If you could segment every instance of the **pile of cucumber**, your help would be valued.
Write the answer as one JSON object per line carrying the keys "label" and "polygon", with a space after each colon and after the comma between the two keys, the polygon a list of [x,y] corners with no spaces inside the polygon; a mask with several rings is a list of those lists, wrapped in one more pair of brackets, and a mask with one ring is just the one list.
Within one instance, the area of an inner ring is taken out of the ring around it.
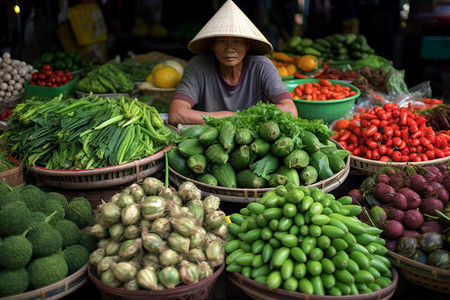
{"label": "pile of cucumber", "polygon": [[326,193],[315,187],[293,187],[289,185],[277,187],[265,193],[257,202],[249,203],[237,213],[231,213],[228,227],[229,239],[225,246],[227,271],[240,273],[246,277],[266,285],[271,290],[279,288],[284,290],[308,294],[337,296],[364,294],[380,290],[390,285],[392,281],[391,262],[384,256],[387,252],[384,239],[378,237],[382,230],[359,221],[356,216],[361,213],[361,206],[351,204],[352,199],[347,195],[337,199],[332,194]]}
{"label": "pile of cucumber", "polygon": [[248,128],[238,128],[230,121],[225,121],[217,128],[210,125],[196,125],[188,128],[181,133],[180,139],[168,153],[168,163],[177,172],[185,176],[207,184],[231,188],[268,188],[289,183],[294,186],[308,186],[331,177],[346,167],[345,158],[349,155],[349,151],[337,148],[336,144],[328,139],[322,143],[313,132],[305,130],[299,134],[301,141],[300,145],[293,141],[299,137],[291,137],[281,132],[280,127],[275,121],[265,121],[258,125],[257,130],[252,130]]}
{"label": "pile of cucumber", "polygon": [[325,36],[325,37],[313,39],[307,38],[302,38],[298,36],[294,36],[287,42],[283,46],[283,51],[301,55],[313,55],[318,57],[322,57],[326,59],[341,61],[350,60],[356,60],[364,58],[375,53],[374,49],[368,45],[365,35],[356,35],[352,33],[348,33],[346,34],[334,34]]}

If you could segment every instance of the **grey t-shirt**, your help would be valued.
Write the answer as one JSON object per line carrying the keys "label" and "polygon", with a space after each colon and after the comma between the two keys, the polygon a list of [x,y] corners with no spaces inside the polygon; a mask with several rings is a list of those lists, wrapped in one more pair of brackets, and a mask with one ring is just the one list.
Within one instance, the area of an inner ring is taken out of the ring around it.
{"label": "grey t-shirt", "polygon": [[219,71],[219,64],[214,55],[196,55],[188,63],[184,71],[183,77],[177,87],[174,95],[171,99],[178,99],[183,100],[191,104],[193,109],[209,112],[225,110],[230,111],[234,111],[247,109],[260,101],[271,103],[277,103],[284,99],[291,98],[275,67],[271,61],[265,56],[251,56],[247,55],[244,61],[243,71],[238,83],[234,86],[227,84],[223,79]]}

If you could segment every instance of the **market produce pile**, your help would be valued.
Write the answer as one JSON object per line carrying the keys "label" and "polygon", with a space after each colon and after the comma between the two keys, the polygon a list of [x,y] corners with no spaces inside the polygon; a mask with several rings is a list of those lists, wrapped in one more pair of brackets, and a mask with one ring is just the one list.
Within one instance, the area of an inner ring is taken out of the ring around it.
{"label": "market produce pile", "polygon": [[299,118],[295,119],[291,114],[282,112],[274,105],[260,102],[247,110],[243,110],[232,116],[225,118],[206,118],[206,125],[198,125],[190,127],[181,133],[180,138],[168,153],[169,165],[180,174],[197,180],[204,183],[231,188],[256,188],[273,187],[283,184],[290,183],[296,186],[313,184],[318,181],[328,179],[346,167],[344,159],[349,155],[348,151],[337,148],[336,144],[328,139],[333,132],[320,120],[311,121]]}
{"label": "market produce pile", "polygon": [[31,79],[31,75],[34,70],[32,66],[23,61],[11,58],[11,56],[8,52],[4,52],[0,58],[0,105],[8,107],[12,107],[17,103],[17,98],[24,93],[24,84]]}
{"label": "market produce pile", "polygon": [[225,254],[223,247],[228,238],[227,226],[225,222],[225,213],[219,210],[220,199],[212,195],[202,198],[201,191],[191,182],[184,182],[176,189],[169,188],[157,178],[147,176],[141,184],[132,184],[100,206],[98,211],[95,225],[91,228],[91,233],[101,239],[96,250],[91,253],[89,260],[97,278],[107,285],[132,290],[142,289],[151,290],[168,289],[195,283],[212,275],[223,262]]}
{"label": "market produce pile", "polygon": [[87,93],[101,94],[114,93],[122,93],[129,94],[133,91],[134,83],[131,79],[129,75],[120,69],[117,65],[112,62],[109,62],[102,65],[96,67],[92,70],[87,73],[76,85],[75,90]]}
{"label": "market produce pile", "polygon": [[361,211],[361,206],[351,204],[353,198],[346,196],[337,199],[332,195],[314,187],[277,186],[273,191],[268,191],[256,202],[250,203],[238,213],[230,214],[231,222],[228,226],[229,240],[225,245],[227,269],[230,272],[239,272],[243,275],[265,285],[271,290],[279,288],[289,291],[296,291],[307,294],[336,296],[365,294],[387,287],[392,281],[391,262],[384,256],[387,251],[384,240],[378,236],[382,230],[364,223],[357,219]]}
{"label": "market produce pile", "polygon": [[2,134],[3,147],[10,149],[11,153],[26,166],[38,165],[50,169],[87,169],[118,165],[149,156],[169,146],[175,137],[175,133],[166,126],[155,108],[128,97],[112,98],[89,95],[78,99],[64,99],[60,96],[52,99],[35,97],[17,105],[12,116],[8,119],[9,129]]}
{"label": "market produce pile", "polygon": [[96,247],[98,239],[90,234],[88,227],[93,225],[94,219],[90,203],[85,197],[75,197],[69,200],[64,195],[54,192],[45,192],[35,185],[23,185],[13,188],[0,180],[0,297],[11,296],[34,290],[57,282],[76,272],[86,265],[89,260],[89,255]]}
{"label": "market produce pile", "polygon": [[365,222],[373,225],[383,230],[381,235],[386,241],[386,247],[391,250],[414,260],[436,267],[444,269],[450,269],[450,207],[449,202],[450,183],[449,168],[447,163],[433,165],[396,167],[386,166],[379,172],[367,178],[362,184],[360,189],[351,191],[349,195],[354,199],[354,203],[363,205],[367,208],[366,212],[360,214],[359,218]]}
{"label": "market produce pile", "polygon": [[337,129],[337,133],[332,137],[336,140],[346,149],[350,151],[352,155],[368,159],[387,162],[391,161],[396,162],[417,162],[430,160],[447,157],[450,155],[449,141],[450,137],[446,134],[436,133],[434,129],[426,124],[427,118],[417,113],[411,105],[402,107],[393,103],[387,103],[382,107],[378,106],[368,110],[360,115],[360,120],[347,121],[341,128]]}
{"label": "market produce pile", "polygon": [[35,69],[41,69],[45,64],[49,65],[52,69],[57,70],[75,72],[73,71],[78,71],[86,67],[89,64],[77,53],[69,51],[59,51],[55,53],[47,52],[43,53],[39,58],[35,60],[32,64]]}

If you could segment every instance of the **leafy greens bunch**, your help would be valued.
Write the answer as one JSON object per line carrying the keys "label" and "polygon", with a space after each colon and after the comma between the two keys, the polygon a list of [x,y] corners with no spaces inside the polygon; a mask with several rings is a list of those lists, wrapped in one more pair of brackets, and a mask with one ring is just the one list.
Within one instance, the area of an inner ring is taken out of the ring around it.
{"label": "leafy greens bunch", "polygon": [[87,169],[118,165],[139,159],[154,154],[169,145],[175,137],[174,133],[166,126],[155,108],[130,97],[113,98],[93,96],[92,94],[77,100],[57,97],[50,100],[35,97],[17,105],[12,116],[8,119],[9,129],[0,136],[3,140],[3,145],[26,166],[33,166],[37,165],[51,169]]}

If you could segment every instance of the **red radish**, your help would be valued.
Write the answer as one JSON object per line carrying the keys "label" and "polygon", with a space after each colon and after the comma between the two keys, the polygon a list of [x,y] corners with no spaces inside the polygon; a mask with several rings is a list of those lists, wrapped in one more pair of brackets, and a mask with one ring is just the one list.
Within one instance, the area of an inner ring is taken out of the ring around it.
{"label": "red radish", "polygon": [[450,177],[444,179],[442,184],[448,192],[449,190],[450,192]]}
{"label": "red radish", "polygon": [[444,211],[444,206],[442,202],[438,199],[434,197],[429,197],[422,199],[422,203],[420,207],[421,212],[424,214],[432,215],[433,216],[437,216],[437,214],[434,210],[442,211],[440,212]]}
{"label": "red radish", "polygon": [[398,190],[405,186],[405,180],[399,175],[393,175],[395,176],[391,176],[390,179],[389,184],[396,190]]}
{"label": "red radish", "polygon": [[425,187],[427,184],[427,182],[425,178],[420,174],[413,174],[409,176],[409,187],[413,190],[417,192],[420,192],[425,189]]}
{"label": "red radish", "polygon": [[404,211],[396,208],[391,205],[387,204],[389,205],[384,204],[386,205],[381,205],[381,206],[385,211],[389,220],[395,220],[401,223],[403,219],[404,215]]}
{"label": "red radish", "polygon": [[399,222],[395,220],[391,220],[387,222],[386,222],[383,227],[383,234],[386,238],[391,239],[397,239],[402,236],[404,229],[403,225]]}
{"label": "red radish", "polygon": [[416,229],[420,228],[424,220],[421,212],[417,210],[407,210],[403,218],[403,223],[405,227],[405,228],[412,229]]}
{"label": "red radish", "polygon": [[372,189],[372,194],[379,200],[385,203],[388,203],[392,202],[393,197],[396,192],[394,188],[391,186],[384,183],[380,182]]}
{"label": "red radish", "polygon": [[392,203],[393,207],[394,207],[401,210],[406,210],[408,205],[406,197],[402,194],[400,193],[396,193],[393,198],[393,202]]}
{"label": "red radish", "polygon": [[443,228],[441,224],[438,221],[434,220],[425,220],[419,230],[420,233],[431,232],[436,232],[442,234],[443,230]]}
{"label": "red radish", "polygon": [[396,239],[389,239],[385,238],[386,243],[385,246],[388,249],[395,252],[396,250],[396,248],[398,240]]}
{"label": "red radish", "polygon": [[421,236],[421,235],[422,234],[417,231],[416,230],[404,229],[403,234],[403,236],[407,237],[411,237],[418,238]]}
{"label": "red radish", "polygon": [[382,173],[378,175],[377,179],[377,183],[381,183],[382,182],[386,184],[389,184],[390,178],[387,174]]}
{"label": "red radish", "polygon": [[443,203],[447,203],[449,199],[449,195],[448,192],[442,184],[438,182],[432,181],[434,182],[430,182],[429,185],[432,189],[432,191],[431,192],[427,191],[426,193],[423,193],[423,196],[428,197],[435,197],[442,201]]}
{"label": "red radish", "polygon": [[439,168],[435,166],[431,165],[428,165],[424,167],[435,175],[435,180],[433,181],[440,182],[438,183],[442,182],[443,178],[443,176]]}
{"label": "red radish", "polygon": [[352,203],[350,204],[361,204],[362,202],[362,194],[359,189],[354,189],[350,191],[346,194],[352,198]]}
{"label": "red radish", "polygon": [[415,209],[420,207],[422,201],[420,196],[418,193],[411,189],[406,187],[402,188],[398,191],[398,192],[403,194],[406,198],[408,203],[407,209]]}

